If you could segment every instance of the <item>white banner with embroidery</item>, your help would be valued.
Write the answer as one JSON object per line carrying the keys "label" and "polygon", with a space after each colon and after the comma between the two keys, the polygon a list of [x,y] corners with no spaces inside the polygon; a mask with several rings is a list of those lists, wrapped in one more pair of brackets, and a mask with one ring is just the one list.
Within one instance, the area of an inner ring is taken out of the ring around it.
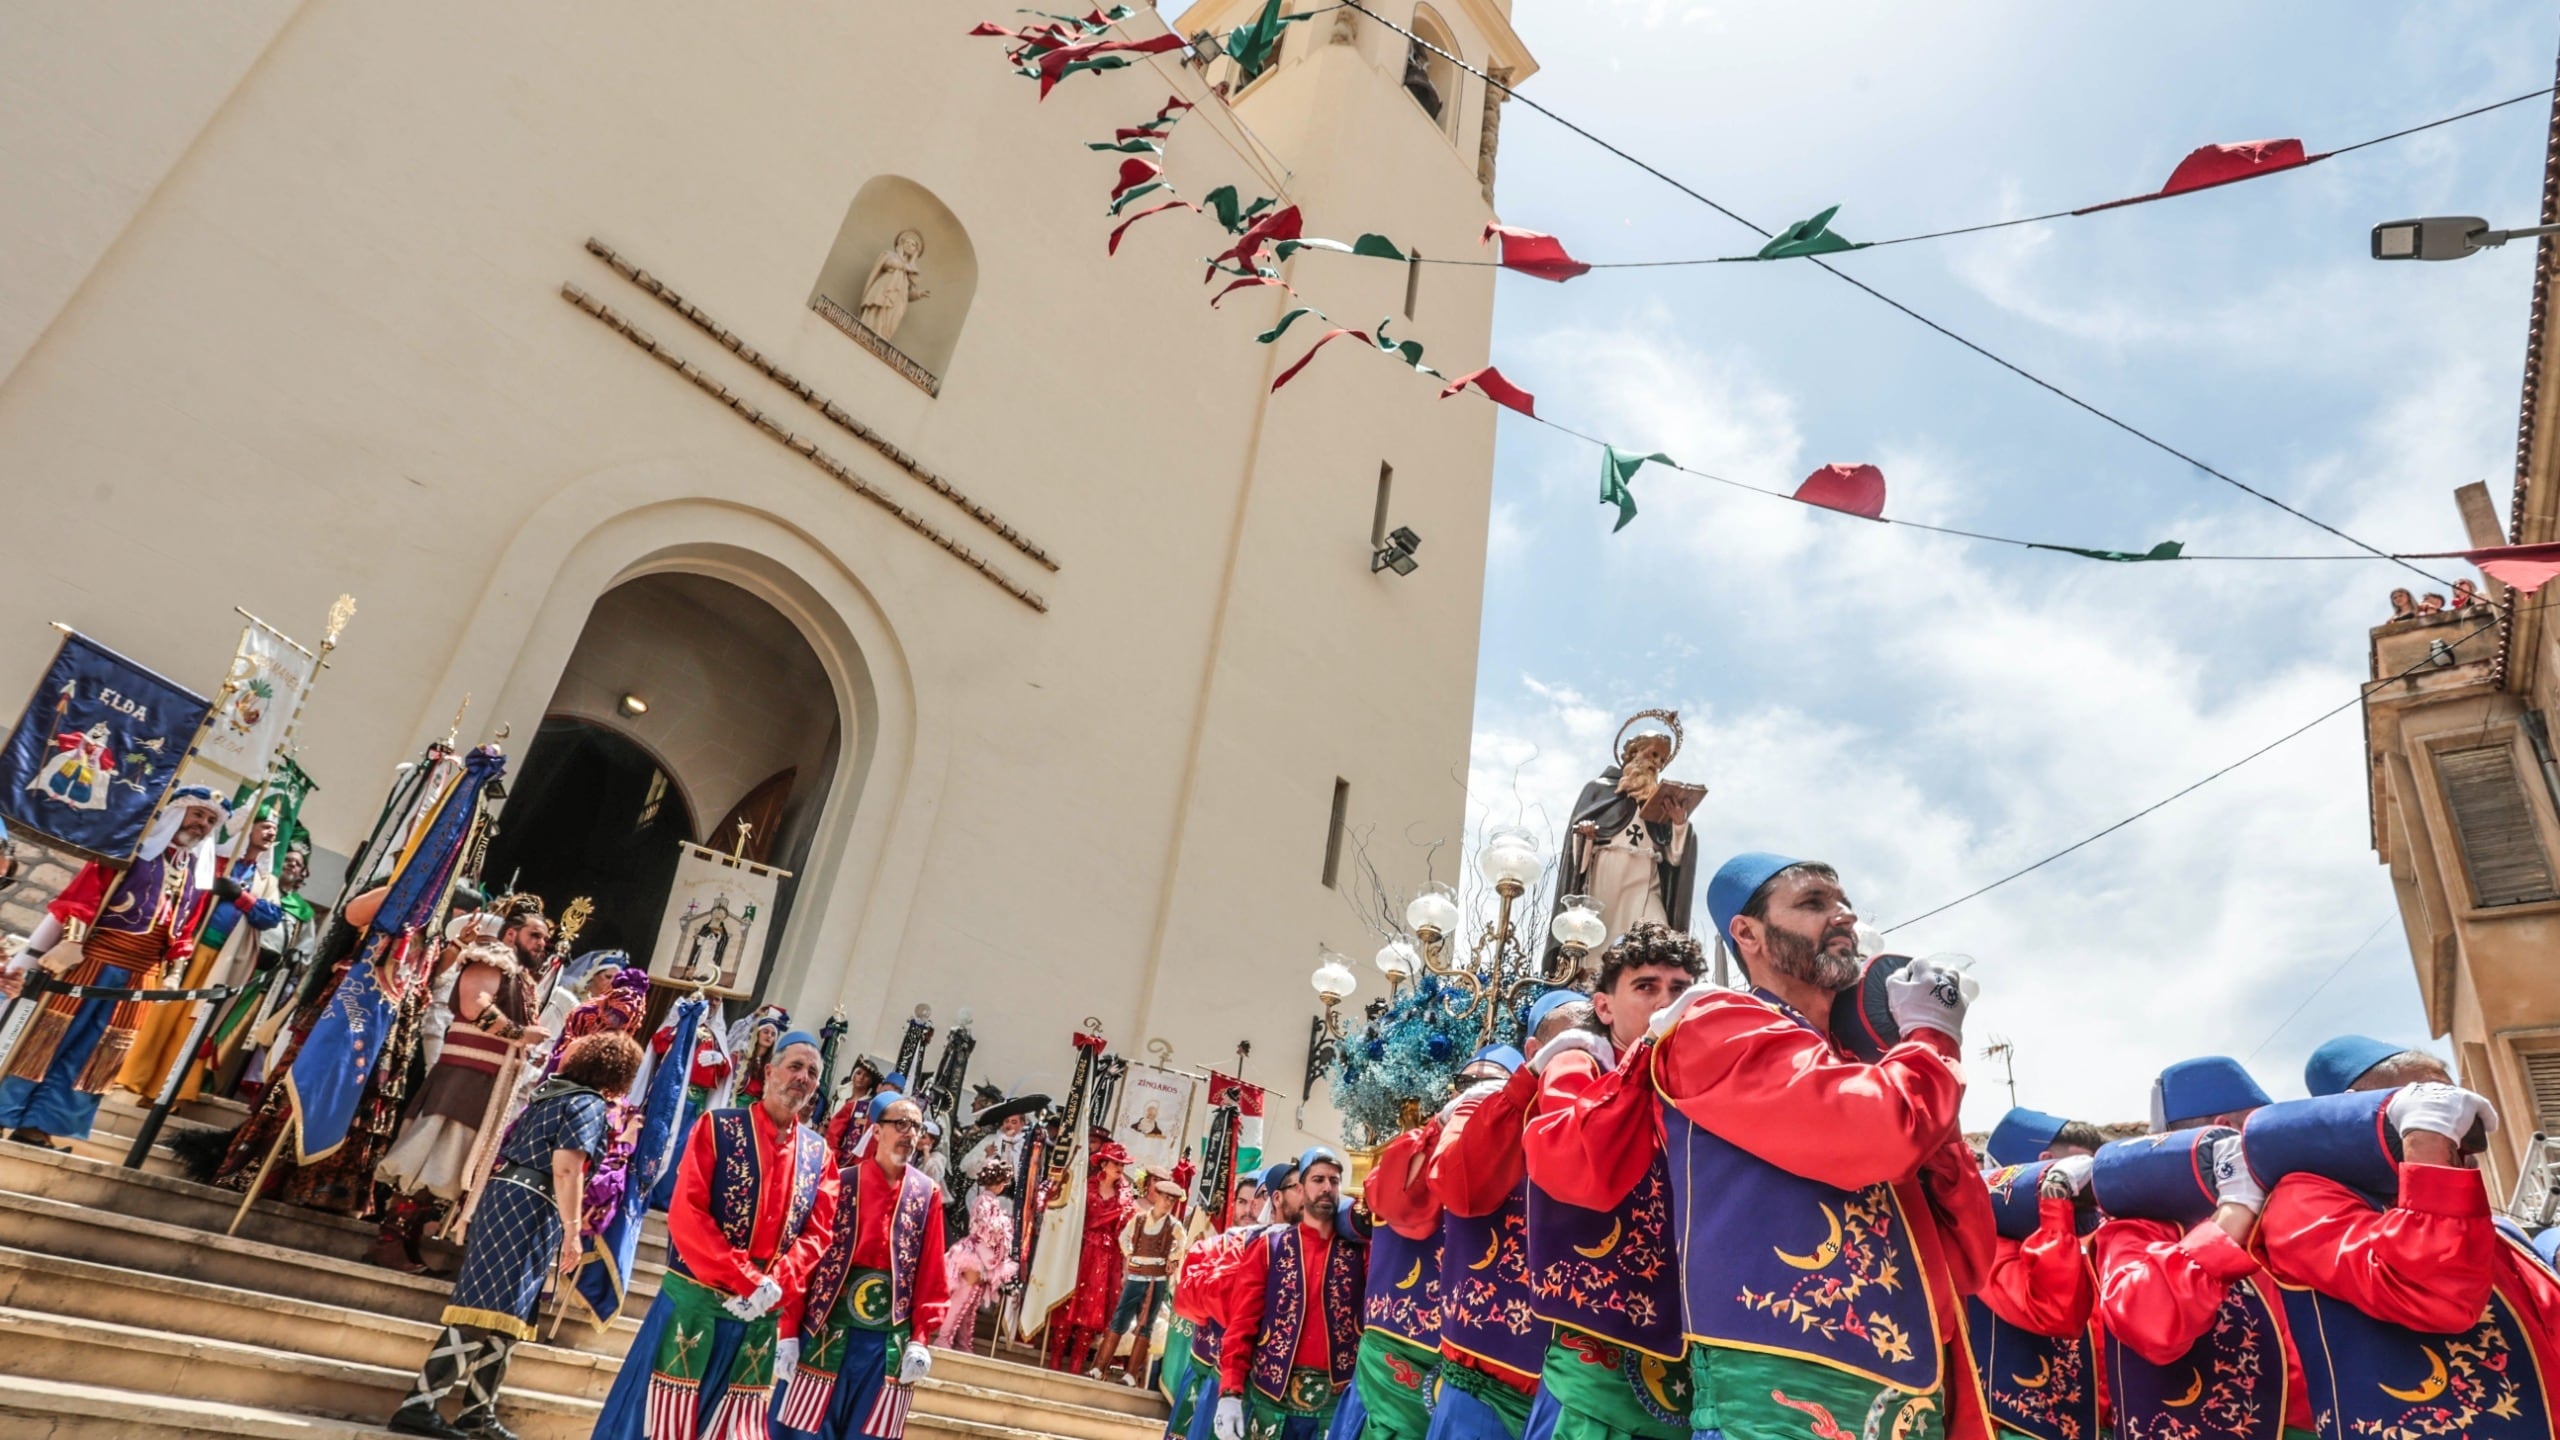
{"label": "white banner with embroidery", "polygon": [[752,993],[769,945],[770,919],[779,882],[791,872],[682,841],[661,927],[645,967],[652,977],[687,986],[707,977],[712,993],[736,998]]}
{"label": "white banner with embroidery", "polygon": [[1198,1081],[1189,1075],[1144,1064],[1132,1064],[1123,1078],[1111,1135],[1130,1153],[1132,1165],[1154,1176],[1168,1174],[1183,1156],[1192,1101]]}
{"label": "white banner with embroidery", "polygon": [[197,743],[195,758],[242,780],[261,781],[267,774],[317,669],[317,656],[267,624],[253,619],[244,630],[222,691]]}

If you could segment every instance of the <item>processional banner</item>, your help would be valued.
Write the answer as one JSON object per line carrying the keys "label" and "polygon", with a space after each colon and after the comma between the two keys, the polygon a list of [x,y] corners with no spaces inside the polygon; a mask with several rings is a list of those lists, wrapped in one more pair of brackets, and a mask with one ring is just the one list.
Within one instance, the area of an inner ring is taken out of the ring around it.
{"label": "processional banner", "polygon": [[130,859],[205,721],[209,701],[83,636],[67,633],[0,754],[0,818],[95,859],[120,864]]}
{"label": "processional banner", "polygon": [[707,976],[711,992],[731,999],[752,994],[769,946],[769,923],[779,883],[792,872],[682,841],[661,928],[645,966],[651,977],[686,987]]}
{"label": "processional banner", "polygon": [[1154,1176],[1169,1174],[1185,1153],[1191,1104],[1199,1082],[1192,1076],[1150,1065],[1133,1064],[1124,1076],[1112,1129],[1113,1137],[1130,1153],[1132,1166]]}
{"label": "processional banner", "polygon": [[243,632],[220,699],[197,747],[197,758],[238,778],[255,781],[266,777],[319,665],[317,656],[263,622],[253,619]]}

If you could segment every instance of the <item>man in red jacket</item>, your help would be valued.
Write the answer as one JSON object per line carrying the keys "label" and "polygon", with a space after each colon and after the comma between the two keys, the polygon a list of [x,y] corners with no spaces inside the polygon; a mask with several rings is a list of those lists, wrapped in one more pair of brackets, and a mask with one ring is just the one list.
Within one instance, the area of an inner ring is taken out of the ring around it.
{"label": "man in red jacket", "polygon": [[1337,1227],[1342,1161],[1331,1151],[1319,1145],[1303,1153],[1296,1168],[1301,1211],[1298,1223],[1268,1227],[1238,1254],[1228,1275],[1219,1368],[1220,1395],[1212,1424],[1216,1440],[1321,1440],[1329,1427],[1339,1398],[1354,1376],[1362,1322],[1368,1246]]}
{"label": "man in red jacket", "polygon": [[[2283,1430],[2309,1431],[2312,1419],[2301,1364],[2273,1283],[2247,1248],[2265,1198],[2245,1166],[2237,1135],[2213,1143],[2209,1162],[2219,1203],[2211,1216],[2184,1230],[2167,1220],[2111,1218],[2093,1235],[2109,1397],[2120,1432],[2152,1434],[2181,1428],[2241,1440],[2271,1440]],[[2216,1056],[2174,1063],[2154,1083],[2153,1122],[2156,1133],[2171,1134],[2210,1125],[2236,1126],[2268,1098],[2237,1061]]]}
{"label": "man in red jacket", "polygon": [[1976,988],[1967,976],[1929,959],[1915,960],[1886,983],[1899,1040],[1873,1065],[1854,1058],[1827,1033],[1834,998],[1861,979],[1853,910],[1832,867],[1756,852],[1727,861],[1709,884],[1709,910],[1754,987],[1747,992],[1695,988],[1653,1018],[1653,1073],[1669,1163],[1697,1431],[1728,1436],[1871,1434],[1987,1440],[1989,1430],[1963,1334],[1959,1297],[1978,1287],[1991,1259],[1992,1217],[1980,1174],[1958,1126],[1962,1021]]}
{"label": "man in red jacket", "polygon": [[2300,1334],[2316,1324],[2321,1343],[2306,1358],[2310,1396],[2324,1437],[2412,1434],[2547,1440],[2560,1413],[2560,1281],[2522,1245],[2496,1228],[2482,1176],[2462,1154],[2462,1140],[2476,1127],[2493,1132],[2498,1120],[2487,1099],[2439,1079],[2399,1086],[2398,1071],[2376,1064],[2358,1068],[2349,1091],[2395,1090],[2381,1114],[2402,1142],[2397,1195],[2390,1204],[2326,1176],[2298,1172],[2279,1179],[2268,1197],[2256,1238]]}

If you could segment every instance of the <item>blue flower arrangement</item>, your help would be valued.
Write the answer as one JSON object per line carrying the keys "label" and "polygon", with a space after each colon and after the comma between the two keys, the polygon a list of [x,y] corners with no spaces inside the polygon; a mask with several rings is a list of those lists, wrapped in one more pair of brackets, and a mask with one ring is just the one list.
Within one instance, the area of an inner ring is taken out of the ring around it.
{"label": "blue flower arrangement", "polygon": [[[1476,1048],[1480,1014],[1453,1020],[1451,1010],[1464,1001],[1461,992],[1428,973],[1401,991],[1376,1017],[1353,1031],[1339,1047],[1330,1073],[1333,1100],[1345,1117],[1345,1143],[1364,1149],[1383,1143],[1401,1129],[1401,1115],[1408,1101],[1417,1102],[1425,1115],[1434,1112],[1453,1091],[1455,1071]],[[1515,1009],[1507,1009],[1496,1040],[1517,1044],[1521,1025]]]}

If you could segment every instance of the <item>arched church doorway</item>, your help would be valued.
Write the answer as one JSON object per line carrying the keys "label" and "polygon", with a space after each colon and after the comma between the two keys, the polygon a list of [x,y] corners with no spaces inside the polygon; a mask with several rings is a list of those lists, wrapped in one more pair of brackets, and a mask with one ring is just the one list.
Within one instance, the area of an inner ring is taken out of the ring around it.
{"label": "arched church doorway", "polygon": [[659,938],[683,841],[735,853],[790,871],[750,944],[768,956],[789,922],[797,882],[831,788],[843,731],[833,685],[818,655],[792,621],[763,598],[729,581],[695,573],[661,572],[629,580],[598,597],[554,691],[540,729],[518,764],[483,873],[489,882],[539,893],[555,915],[580,895],[595,906],[577,949],[622,948],[645,966]]}

